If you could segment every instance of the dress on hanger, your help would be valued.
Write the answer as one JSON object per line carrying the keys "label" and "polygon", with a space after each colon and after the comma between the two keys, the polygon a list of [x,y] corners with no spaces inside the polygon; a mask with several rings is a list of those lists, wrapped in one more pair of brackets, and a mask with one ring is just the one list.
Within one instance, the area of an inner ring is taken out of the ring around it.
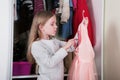
{"label": "dress on hanger", "polygon": [[82,22],[82,11],[85,10],[85,16],[87,16],[89,21],[87,29],[88,29],[88,33],[90,40],[92,44],[93,47],[95,44],[95,38],[94,34],[93,27],[90,14],[89,15],[89,11],[86,0],[72,0],[73,2],[74,13],[73,18],[73,37],[75,35],[78,29],[79,24]]}
{"label": "dress on hanger", "polygon": [[94,51],[93,49],[89,38],[88,35],[87,26],[88,28],[88,17],[83,17],[83,19],[81,23],[79,25],[78,30],[76,34],[75,39],[78,39],[78,45],[75,52],[75,56],[74,58],[70,69],[69,72],[68,80],[97,80],[97,73],[94,60],[94,55],[95,57]]}

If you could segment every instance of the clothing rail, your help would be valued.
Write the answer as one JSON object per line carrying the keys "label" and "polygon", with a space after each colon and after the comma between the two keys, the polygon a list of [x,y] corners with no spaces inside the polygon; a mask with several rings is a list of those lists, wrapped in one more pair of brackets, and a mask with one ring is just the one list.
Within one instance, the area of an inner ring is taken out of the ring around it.
{"label": "clothing rail", "polygon": [[[24,75],[20,76],[12,76],[12,79],[23,78],[36,78],[40,75]],[[68,74],[64,74],[64,76],[68,76]]]}

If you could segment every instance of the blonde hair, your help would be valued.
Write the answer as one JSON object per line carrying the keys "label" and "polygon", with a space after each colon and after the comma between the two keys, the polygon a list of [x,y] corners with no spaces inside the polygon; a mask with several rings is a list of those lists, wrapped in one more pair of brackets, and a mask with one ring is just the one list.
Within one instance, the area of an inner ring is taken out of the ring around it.
{"label": "blonde hair", "polygon": [[27,56],[28,61],[32,63],[35,63],[35,61],[31,53],[31,47],[32,43],[38,39],[39,37],[40,39],[40,32],[39,25],[45,26],[44,25],[47,21],[49,19],[53,16],[55,15],[51,12],[47,11],[42,11],[40,12],[39,12],[34,16],[31,28],[28,41],[28,45]]}

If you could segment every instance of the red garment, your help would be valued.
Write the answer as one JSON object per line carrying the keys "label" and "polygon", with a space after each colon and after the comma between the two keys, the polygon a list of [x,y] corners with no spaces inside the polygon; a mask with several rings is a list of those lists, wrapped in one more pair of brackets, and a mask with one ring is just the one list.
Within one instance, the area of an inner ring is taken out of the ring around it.
{"label": "red garment", "polygon": [[82,11],[85,10],[85,16],[87,16],[89,21],[88,28],[88,33],[90,40],[92,44],[93,47],[95,44],[95,40],[94,35],[93,28],[91,20],[88,9],[87,5],[86,0],[72,0],[73,2],[74,11],[73,22],[73,37],[76,33],[78,28],[78,26],[81,22],[83,18],[82,15]]}

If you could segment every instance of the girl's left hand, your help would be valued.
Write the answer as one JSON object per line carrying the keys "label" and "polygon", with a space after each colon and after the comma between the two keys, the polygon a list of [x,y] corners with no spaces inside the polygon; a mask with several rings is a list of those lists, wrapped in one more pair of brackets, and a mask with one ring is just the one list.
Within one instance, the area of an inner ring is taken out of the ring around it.
{"label": "girl's left hand", "polygon": [[68,41],[63,48],[66,50],[72,46],[74,45],[74,39],[72,39],[68,40]]}

